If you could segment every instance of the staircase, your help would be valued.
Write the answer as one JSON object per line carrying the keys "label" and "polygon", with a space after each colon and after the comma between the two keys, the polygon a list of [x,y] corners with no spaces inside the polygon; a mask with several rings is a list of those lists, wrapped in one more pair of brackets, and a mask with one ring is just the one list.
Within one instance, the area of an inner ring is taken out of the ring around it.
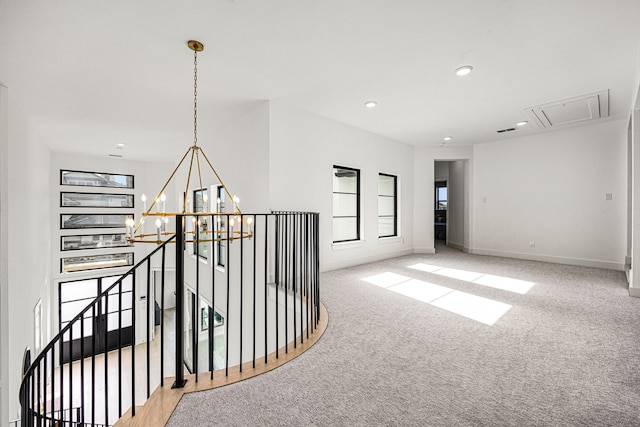
{"label": "staircase", "polygon": [[[318,236],[319,214],[306,212],[274,212],[269,214],[245,214],[234,217],[239,225],[238,236],[246,235],[245,224],[251,224],[251,238],[234,238],[233,232],[210,240],[201,239],[193,225],[198,221],[214,224],[221,218],[230,225],[231,215],[204,217],[176,216],[175,235],[159,245],[88,305],[48,343],[27,369],[20,388],[21,419],[16,426],[66,426],[163,425],[183,393],[215,387],[265,372],[300,354],[320,336],[326,325],[326,313],[319,300],[319,255]],[[123,294],[133,292],[133,307],[126,306]],[[123,331],[133,333],[132,345],[127,341]],[[124,282],[132,283],[132,290],[125,288]]]}

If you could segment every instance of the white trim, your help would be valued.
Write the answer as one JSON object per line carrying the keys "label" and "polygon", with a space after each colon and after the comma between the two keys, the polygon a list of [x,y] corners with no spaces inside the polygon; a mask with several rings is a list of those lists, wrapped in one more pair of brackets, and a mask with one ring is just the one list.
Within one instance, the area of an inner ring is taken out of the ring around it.
{"label": "white trim", "polygon": [[413,253],[416,254],[434,254],[436,253],[434,247],[428,248],[430,247],[416,247],[418,248],[414,248]]}
{"label": "white trim", "polygon": [[398,235],[397,236],[383,237],[378,237],[378,244],[385,244],[400,243],[404,243],[404,239],[402,236]]}
{"label": "white trim", "polygon": [[346,260],[325,264],[321,267],[321,271],[324,272],[348,267],[361,265],[364,264],[398,257],[412,254],[414,252],[410,249],[405,249],[397,251],[388,252],[381,254],[370,255],[361,257],[353,258]]}
{"label": "white trim", "polygon": [[550,255],[538,254],[524,253],[477,248],[468,250],[470,254],[475,254],[527,260],[579,266],[606,269],[620,271],[624,271],[624,262],[618,262],[598,260],[564,257]]}
{"label": "white trim", "polygon": [[362,247],[366,244],[366,240],[356,240],[354,241],[336,242],[332,243],[332,250],[336,251],[337,250],[343,250],[357,248]]}

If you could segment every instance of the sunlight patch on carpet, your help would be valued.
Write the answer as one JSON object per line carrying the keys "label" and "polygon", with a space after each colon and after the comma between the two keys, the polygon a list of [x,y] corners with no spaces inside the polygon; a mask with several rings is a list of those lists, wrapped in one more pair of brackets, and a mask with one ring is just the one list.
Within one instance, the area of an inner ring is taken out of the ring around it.
{"label": "sunlight patch on carpet", "polygon": [[484,286],[516,293],[524,295],[528,293],[535,284],[534,282],[527,281],[500,276],[486,274],[456,269],[448,268],[423,263],[419,263],[407,267],[417,270],[452,278]]}
{"label": "sunlight patch on carpet", "polygon": [[459,291],[446,287],[390,272],[384,272],[361,280],[397,293],[479,322],[488,325],[493,325],[506,313],[511,309],[511,305]]}

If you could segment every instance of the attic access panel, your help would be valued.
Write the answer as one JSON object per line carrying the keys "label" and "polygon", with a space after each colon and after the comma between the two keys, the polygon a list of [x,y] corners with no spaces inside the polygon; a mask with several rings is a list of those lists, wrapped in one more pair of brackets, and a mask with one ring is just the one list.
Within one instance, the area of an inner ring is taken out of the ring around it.
{"label": "attic access panel", "polygon": [[525,112],[529,115],[531,119],[541,127],[546,128],[592,120],[607,117],[609,116],[609,91],[606,90],[590,94],[544,104],[532,107],[526,108]]}

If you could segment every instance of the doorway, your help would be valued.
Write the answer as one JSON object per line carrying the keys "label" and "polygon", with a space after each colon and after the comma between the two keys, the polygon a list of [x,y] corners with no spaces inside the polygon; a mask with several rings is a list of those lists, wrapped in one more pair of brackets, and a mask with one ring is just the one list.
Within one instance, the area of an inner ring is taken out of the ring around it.
{"label": "doorway", "polygon": [[[132,310],[134,277],[130,275],[123,279],[122,283],[111,290],[107,298],[101,298],[93,309],[88,310],[84,315],[80,326],[75,326],[71,331],[63,334],[62,353],[62,363],[66,363],[129,345],[133,343]],[[116,282],[121,276],[104,277],[63,282],[59,282],[59,326],[61,330],[66,326],[98,296]]]}
{"label": "doorway", "polygon": [[461,251],[468,251],[470,240],[470,181],[470,161],[466,160],[435,160],[434,165],[434,219],[434,247],[438,244],[448,246]]}

